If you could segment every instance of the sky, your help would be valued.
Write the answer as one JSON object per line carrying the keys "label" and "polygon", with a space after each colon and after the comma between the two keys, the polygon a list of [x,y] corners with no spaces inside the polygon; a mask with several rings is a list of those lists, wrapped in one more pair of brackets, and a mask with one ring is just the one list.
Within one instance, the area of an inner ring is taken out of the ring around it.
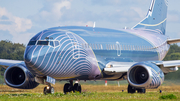
{"label": "sky", "polygon": [[[93,26],[93,23],[96,22],[96,27],[110,28],[115,29],[121,29],[125,27],[131,28],[143,19],[146,15],[152,0],[0,0],[0,40],[8,40],[14,43],[20,43],[27,44],[32,37],[39,32],[48,28],[60,26],[84,26],[88,25],[89,26]],[[180,38],[180,9],[179,3],[180,5],[180,0],[169,0],[168,9],[167,22],[167,26],[166,35],[172,38]]]}

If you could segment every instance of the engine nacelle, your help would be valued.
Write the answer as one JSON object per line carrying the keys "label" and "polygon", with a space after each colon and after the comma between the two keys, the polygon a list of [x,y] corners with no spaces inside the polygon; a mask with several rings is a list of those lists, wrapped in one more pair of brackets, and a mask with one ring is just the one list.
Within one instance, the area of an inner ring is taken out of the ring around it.
{"label": "engine nacelle", "polygon": [[157,88],[163,83],[164,79],[164,74],[159,67],[154,64],[150,62],[139,62],[141,63],[134,64],[128,71],[127,75],[129,84],[134,87],[137,88],[141,88],[150,89]]}
{"label": "engine nacelle", "polygon": [[38,86],[39,85],[36,81],[35,83],[35,79],[34,77],[31,73],[27,68],[26,66],[20,64],[16,64],[16,65],[11,66],[7,68],[4,74],[5,82],[8,86],[15,88],[24,89],[32,89]]}

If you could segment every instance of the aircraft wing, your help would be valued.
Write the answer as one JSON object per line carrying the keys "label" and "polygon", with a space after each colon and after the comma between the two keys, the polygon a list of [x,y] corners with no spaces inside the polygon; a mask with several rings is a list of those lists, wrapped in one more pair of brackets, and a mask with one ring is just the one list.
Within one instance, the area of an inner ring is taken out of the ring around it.
{"label": "aircraft wing", "polygon": [[[138,62],[109,62],[104,69],[104,72],[107,73],[123,73],[128,72],[128,69],[132,66]],[[174,72],[178,70],[178,67],[180,67],[180,60],[175,60],[171,61],[149,61],[154,64],[155,64],[165,73]]]}
{"label": "aircraft wing", "polygon": [[12,65],[15,64],[24,64],[24,61],[14,60],[0,59],[0,65],[4,66],[2,67],[6,69],[7,69],[7,67]]}
{"label": "aircraft wing", "polygon": [[173,60],[171,61],[159,61],[153,62],[158,66],[159,66],[164,73],[174,72],[178,70],[178,67],[180,67],[180,60]]}
{"label": "aircraft wing", "polygon": [[169,44],[180,43],[180,39],[168,39],[167,42]]}

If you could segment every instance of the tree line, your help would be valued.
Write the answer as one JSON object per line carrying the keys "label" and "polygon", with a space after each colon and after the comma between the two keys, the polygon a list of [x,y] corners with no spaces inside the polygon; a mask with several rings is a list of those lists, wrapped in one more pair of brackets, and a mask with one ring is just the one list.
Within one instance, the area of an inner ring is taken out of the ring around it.
{"label": "tree line", "polygon": [[[17,43],[13,43],[10,41],[6,40],[2,40],[1,42],[0,40],[0,59],[4,59],[19,60],[23,60],[23,57],[25,49],[25,45]],[[4,77],[3,79],[5,70],[1,65],[0,67],[0,83],[3,83],[4,81]]]}
{"label": "tree line", "polygon": [[[170,46],[170,50],[169,51],[164,59],[164,61],[173,60],[180,60],[180,46],[176,45],[178,44],[174,44]],[[180,70],[176,71],[178,72],[173,72],[169,73],[166,75],[165,76],[165,80],[180,80],[179,78],[180,76]]]}

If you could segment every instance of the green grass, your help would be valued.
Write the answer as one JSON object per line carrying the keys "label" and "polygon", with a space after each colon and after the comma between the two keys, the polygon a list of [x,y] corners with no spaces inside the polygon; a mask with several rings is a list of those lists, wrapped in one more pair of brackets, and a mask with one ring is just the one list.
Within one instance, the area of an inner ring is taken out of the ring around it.
{"label": "green grass", "polygon": [[[170,92],[165,92],[164,94],[156,92],[148,92],[145,94],[139,94],[137,93],[133,94],[129,94],[126,92],[91,92],[75,93],[71,93],[64,95],[63,93],[59,93],[55,92],[57,93],[45,95],[40,93],[33,93],[19,94],[1,94],[0,97],[0,101],[62,101],[60,100],[67,101],[120,101],[118,100],[125,101],[144,101],[144,100],[148,101],[157,100],[161,100],[165,98],[166,101],[169,100],[171,100],[171,97],[174,100],[180,100],[180,96],[179,98],[180,93],[178,92],[174,92],[168,93]],[[175,97],[177,98],[174,98]]]}
{"label": "green grass", "polygon": [[167,95],[163,95],[158,98],[162,99],[177,99],[177,97],[173,94],[169,94]]}
{"label": "green grass", "polygon": [[[108,100],[113,101],[157,101],[157,100],[161,101],[165,100],[166,101],[170,101],[175,100],[180,101],[180,86],[175,85],[167,86],[161,86],[157,89],[149,89],[145,90],[148,92],[145,94],[137,94],[139,93],[132,94],[128,94],[127,91],[127,85],[119,85],[121,86],[113,85],[109,85],[108,83],[108,86],[100,85],[82,85],[82,93],[69,93],[65,95],[62,93],[64,84],[55,84],[57,85],[53,85],[55,89],[56,94],[50,94],[46,95],[42,94],[44,86],[46,85],[40,85],[34,89],[28,90],[17,89],[9,87],[6,85],[0,85],[0,101],[110,101]],[[158,93],[161,89],[162,93]]]}

